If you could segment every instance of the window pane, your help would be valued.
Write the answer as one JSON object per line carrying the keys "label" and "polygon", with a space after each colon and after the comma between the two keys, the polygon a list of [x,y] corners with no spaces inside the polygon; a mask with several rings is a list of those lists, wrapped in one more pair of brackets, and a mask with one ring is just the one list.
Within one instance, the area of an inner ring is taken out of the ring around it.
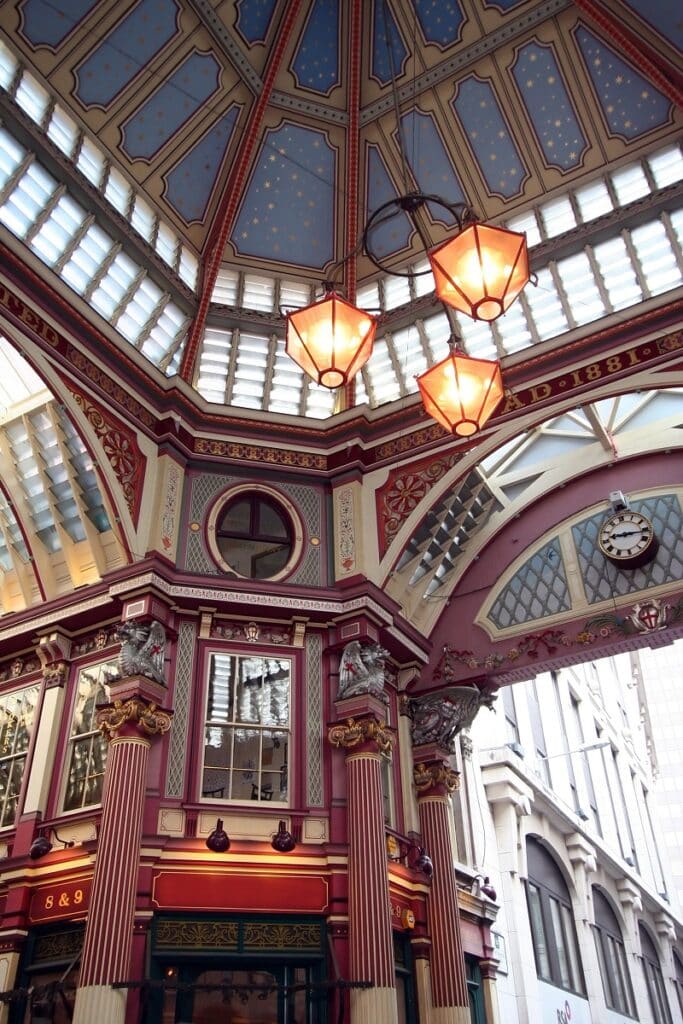
{"label": "window pane", "polygon": [[108,662],[103,664],[82,669],[78,674],[69,748],[67,777],[64,804],[64,810],[72,810],[101,803],[107,750],[106,742],[97,725],[97,705],[109,702],[109,690],[108,681],[117,678],[119,674],[116,662]]}
{"label": "window pane", "polygon": [[40,688],[36,685],[3,695],[0,699],[0,827],[8,826],[14,823],[23,778],[26,755],[35,721],[35,712]]}
{"label": "window pane", "polygon": [[289,767],[288,763],[290,710],[289,703],[291,666],[289,660],[215,654],[211,657],[207,698],[207,718],[204,734],[204,761],[202,777],[202,796],[213,800],[274,801],[284,802],[288,799]]}
{"label": "window pane", "polygon": [[550,981],[551,977],[550,964],[548,954],[548,944],[541,911],[540,893],[537,887],[529,883],[527,890],[527,896],[529,913],[536,960],[537,973],[540,978]]}

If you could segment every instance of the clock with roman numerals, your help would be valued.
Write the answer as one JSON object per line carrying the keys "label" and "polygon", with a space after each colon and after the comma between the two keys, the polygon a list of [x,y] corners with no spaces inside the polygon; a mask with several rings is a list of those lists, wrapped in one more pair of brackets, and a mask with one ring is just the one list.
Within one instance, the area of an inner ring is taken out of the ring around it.
{"label": "clock with roman numerals", "polygon": [[601,525],[598,538],[600,549],[607,559],[622,569],[631,569],[643,566],[654,558],[658,549],[658,543],[651,520],[642,513],[626,508],[611,514]]}

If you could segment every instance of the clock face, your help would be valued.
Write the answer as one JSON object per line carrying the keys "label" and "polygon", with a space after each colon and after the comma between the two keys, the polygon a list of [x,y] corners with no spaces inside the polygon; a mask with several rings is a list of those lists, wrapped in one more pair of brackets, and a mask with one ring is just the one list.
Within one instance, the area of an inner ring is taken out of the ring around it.
{"label": "clock face", "polygon": [[599,534],[599,545],[604,555],[612,562],[626,568],[634,568],[644,564],[652,559],[656,553],[658,544],[651,521],[644,514],[627,509],[624,509],[608,517],[601,526]]}

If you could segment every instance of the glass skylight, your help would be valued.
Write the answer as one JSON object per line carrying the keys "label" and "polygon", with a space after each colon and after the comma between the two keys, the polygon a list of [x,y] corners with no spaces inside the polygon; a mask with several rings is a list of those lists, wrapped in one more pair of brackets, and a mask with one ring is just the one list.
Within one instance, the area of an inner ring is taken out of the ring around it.
{"label": "glass skylight", "polygon": [[[167,224],[159,218],[141,196],[136,194],[121,172],[111,166],[105,154],[93,139],[87,138],[59,103],[52,103],[50,94],[29,71],[24,70],[22,65],[5,44],[0,41],[0,87],[10,92],[11,97],[17,104],[74,165],[77,169],[132,226],[189,288],[196,291],[199,265],[197,256]],[[162,242],[157,241],[159,234],[163,236]]]}
{"label": "glass skylight", "polygon": [[[126,254],[94,220],[40,164],[33,155],[16,143],[5,129],[0,127],[0,222],[21,239],[133,345],[164,372],[173,373],[182,349],[188,319],[145,270]],[[141,229],[149,208],[144,204],[136,207]],[[91,166],[96,175],[95,161]]]}

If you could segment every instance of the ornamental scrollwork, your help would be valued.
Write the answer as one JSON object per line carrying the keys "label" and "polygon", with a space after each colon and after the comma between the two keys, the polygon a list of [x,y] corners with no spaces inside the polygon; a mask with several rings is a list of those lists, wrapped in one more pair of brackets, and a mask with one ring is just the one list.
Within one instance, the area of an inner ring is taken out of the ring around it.
{"label": "ornamental scrollwork", "polygon": [[334,746],[346,749],[352,749],[362,743],[369,742],[374,742],[381,753],[390,753],[393,743],[393,738],[384,721],[371,718],[366,718],[359,720],[349,718],[345,722],[334,725],[329,729],[328,736],[329,742]]}
{"label": "ornamental scrollwork", "polygon": [[97,723],[105,738],[110,740],[115,737],[121,728],[129,723],[135,726],[143,733],[149,736],[164,735],[171,727],[172,713],[159,708],[155,703],[151,703],[139,697],[135,696],[124,701],[119,699],[99,709],[97,713]]}
{"label": "ornamental scrollwork", "polygon": [[67,677],[68,667],[65,661],[60,661],[44,666],[43,671],[43,678],[47,688],[63,686]]}
{"label": "ornamental scrollwork", "polygon": [[459,788],[460,782],[459,773],[442,763],[427,764],[419,763],[413,768],[413,780],[418,794],[422,794],[442,786],[449,794]]}

